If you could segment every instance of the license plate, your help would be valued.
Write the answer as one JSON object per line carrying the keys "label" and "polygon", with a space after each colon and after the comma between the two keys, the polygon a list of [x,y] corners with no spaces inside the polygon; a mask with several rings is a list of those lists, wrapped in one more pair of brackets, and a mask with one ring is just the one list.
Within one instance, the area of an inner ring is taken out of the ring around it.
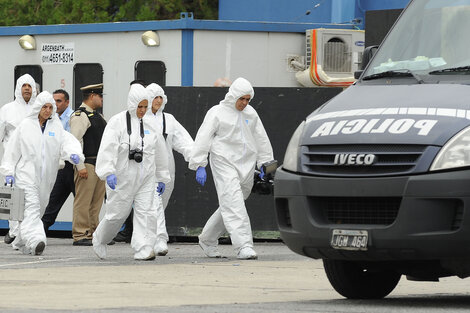
{"label": "license plate", "polygon": [[334,229],[332,235],[331,242],[331,246],[336,249],[352,250],[356,250],[363,251],[367,250],[368,238],[368,231],[364,230],[348,230]]}

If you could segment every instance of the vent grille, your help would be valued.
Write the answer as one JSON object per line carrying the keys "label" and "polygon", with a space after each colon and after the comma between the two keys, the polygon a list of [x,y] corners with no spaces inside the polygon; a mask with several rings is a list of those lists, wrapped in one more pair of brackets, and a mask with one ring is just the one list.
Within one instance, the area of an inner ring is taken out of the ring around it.
{"label": "vent grille", "polygon": [[317,212],[321,212],[323,217],[331,224],[352,224],[375,225],[391,225],[397,217],[401,201],[401,197],[309,197],[310,208]]}
{"label": "vent grille", "polygon": [[323,66],[325,72],[344,73],[348,73],[352,71],[351,57],[348,48],[347,44],[338,38],[332,38],[324,45]]}
{"label": "vent grille", "polygon": [[[419,145],[311,145],[307,146],[302,146],[302,171],[307,174],[329,176],[375,176],[395,174],[398,175],[416,172],[418,168],[427,168],[426,164],[418,167],[419,162],[428,147]],[[339,154],[345,156],[363,154],[363,155],[372,154],[375,156],[375,163],[368,165],[335,164],[335,157]]]}
{"label": "vent grille", "polygon": [[311,37],[311,31],[307,30],[306,33],[306,61],[307,67],[310,67],[311,63],[312,54]]}

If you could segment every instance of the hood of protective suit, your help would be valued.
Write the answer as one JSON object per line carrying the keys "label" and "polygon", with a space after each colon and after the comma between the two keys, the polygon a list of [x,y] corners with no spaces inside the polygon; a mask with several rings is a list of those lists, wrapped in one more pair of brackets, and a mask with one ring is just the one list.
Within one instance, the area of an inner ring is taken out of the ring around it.
{"label": "hood of protective suit", "polygon": [[163,101],[161,106],[157,112],[163,112],[166,104],[167,102],[167,96],[166,96],[164,91],[161,86],[155,83],[152,83],[145,88],[147,89],[149,96],[149,111],[151,111],[152,103],[154,99],[158,96],[162,97]]}
{"label": "hood of protective suit", "polygon": [[229,106],[235,108],[235,104],[237,100],[241,97],[245,95],[250,95],[252,100],[254,97],[254,91],[252,86],[250,82],[247,80],[243,78],[237,78],[232,84],[229,89],[229,90],[224,99],[220,103],[220,104]]}
{"label": "hood of protective suit", "polygon": [[48,91],[44,91],[39,94],[35,100],[34,104],[32,105],[32,109],[30,113],[29,113],[27,117],[30,118],[38,118],[39,113],[41,109],[45,104],[50,103],[52,104],[53,110],[50,119],[56,117],[56,111],[57,109],[55,101],[52,95]]}
{"label": "hood of protective suit", "polygon": [[27,103],[32,104],[35,102],[37,92],[36,87],[36,83],[34,79],[31,75],[27,74],[24,74],[17,79],[15,91],[15,101],[18,101],[24,104],[26,104],[26,103],[22,95],[21,89],[24,84],[29,84],[32,88],[32,93],[30,101]]}
{"label": "hood of protective suit", "polygon": [[147,92],[146,88],[139,84],[133,84],[130,88],[128,96],[127,104],[128,110],[132,118],[133,117],[137,117],[136,112],[139,103],[143,100],[149,100],[148,92]]}

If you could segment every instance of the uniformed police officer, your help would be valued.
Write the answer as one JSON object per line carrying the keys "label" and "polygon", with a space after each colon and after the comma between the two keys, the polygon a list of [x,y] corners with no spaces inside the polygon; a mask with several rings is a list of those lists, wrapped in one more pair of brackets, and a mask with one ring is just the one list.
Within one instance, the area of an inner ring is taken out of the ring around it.
{"label": "uniformed police officer", "polygon": [[103,203],[105,192],[105,182],[99,179],[95,172],[96,157],[106,124],[104,117],[99,113],[95,111],[103,106],[103,84],[93,84],[81,88],[83,95],[83,102],[71,117],[70,122],[71,132],[82,144],[85,161],[76,165],[74,174],[75,190],[75,195],[73,207],[72,235],[73,239],[73,245],[78,246],[91,246],[92,235],[96,228],[99,222],[99,214]]}

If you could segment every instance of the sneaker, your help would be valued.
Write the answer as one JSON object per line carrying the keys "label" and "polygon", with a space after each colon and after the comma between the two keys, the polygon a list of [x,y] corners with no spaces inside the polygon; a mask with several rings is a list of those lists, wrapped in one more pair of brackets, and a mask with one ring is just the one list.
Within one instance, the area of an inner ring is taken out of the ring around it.
{"label": "sneaker", "polygon": [[219,251],[218,250],[217,246],[210,246],[199,240],[199,245],[202,249],[206,255],[207,257],[214,258],[221,258],[221,255]]}
{"label": "sneaker", "polygon": [[36,246],[32,251],[33,251],[33,255],[41,255],[43,252],[45,248],[45,242],[41,241],[42,242],[39,242]]}
{"label": "sneaker", "polygon": [[14,241],[16,237],[14,236],[10,236],[8,232],[4,237],[4,241],[6,244],[10,244]]}
{"label": "sneaker", "polygon": [[239,250],[237,257],[239,259],[256,259],[258,258],[256,252],[250,247],[244,247]]}
{"label": "sneaker", "polygon": [[165,256],[168,252],[168,247],[166,241],[167,240],[161,239],[157,241],[154,249],[156,254],[159,256]]}
{"label": "sneaker", "polygon": [[154,260],[156,257],[155,252],[152,250],[151,250],[149,255],[148,250],[149,249],[144,249],[146,248],[142,249],[137,253],[134,254],[134,259],[137,260],[145,261]]}
{"label": "sneaker", "polygon": [[107,255],[107,246],[103,244],[93,244],[93,249],[95,253],[98,257],[99,258],[103,260],[104,259],[106,259]]}

